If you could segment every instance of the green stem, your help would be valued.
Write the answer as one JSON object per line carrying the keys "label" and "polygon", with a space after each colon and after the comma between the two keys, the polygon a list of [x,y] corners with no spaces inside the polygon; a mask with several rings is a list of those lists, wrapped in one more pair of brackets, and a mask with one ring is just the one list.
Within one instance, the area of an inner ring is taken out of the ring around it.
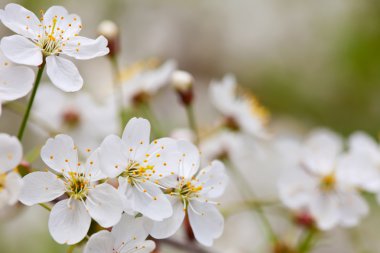
{"label": "green stem", "polygon": [[156,117],[153,113],[150,106],[148,102],[144,102],[146,103],[141,103],[140,107],[142,110],[144,115],[151,121],[152,125],[152,131],[154,135],[154,138],[158,138],[163,137],[163,132],[161,128],[160,123]]}
{"label": "green stem", "polygon": [[193,106],[191,104],[185,106],[186,110],[186,114],[188,119],[188,122],[190,127],[193,131],[195,134],[195,142],[198,146],[200,140],[199,139],[199,135],[196,121]]}
{"label": "green stem", "polygon": [[303,237],[303,240],[300,241],[297,248],[299,253],[306,253],[310,251],[311,250],[314,243],[314,239],[317,233],[317,231],[315,228],[311,228],[306,231]]}
{"label": "green stem", "polygon": [[[58,134],[58,131],[54,129],[50,126],[48,124],[44,119],[42,119],[36,115],[31,115],[31,118],[30,116],[29,121],[36,125],[46,132],[49,136],[54,136]],[[26,107],[21,104],[16,102],[11,102],[13,103],[8,103],[4,105],[4,109],[5,108],[18,115],[18,116],[23,114],[25,110]]]}
{"label": "green stem", "polygon": [[27,109],[25,113],[21,124],[18,133],[18,139],[21,141],[23,137],[24,133],[29,117],[32,106],[38,89],[41,79],[44,69],[46,63],[45,60],[44,60],[42,64],[39,67],[37,75],[29,102],[28,103]]}
{"label": "green stem", "polygon": [[52,209],[50,206],[44,203],[39,203],[39,205],[49,211],[53,210]]}
{"label": "green stem", "polygon": [[[227,161],[228,166],[233,174],[235,178],[238,182],[237,181],[237,186],[240,187],[240,191],[245,194],[245,198],[250,199],[257,199],[255,194],[251,189],[249,184],[244,177],[237,168],[235,168],[231,162]],[[250,204],[256,211],[266,231],[269,240],[273,243],[277,242],[278,240],[277,236],[272,228],[272,227],[260,203],[256,201],[252,201]]]}
{"label": "green stem", "polygon": [[70,245],[67,250],[67,253],[73,253],[77,245],[75,243],[74,245]]}

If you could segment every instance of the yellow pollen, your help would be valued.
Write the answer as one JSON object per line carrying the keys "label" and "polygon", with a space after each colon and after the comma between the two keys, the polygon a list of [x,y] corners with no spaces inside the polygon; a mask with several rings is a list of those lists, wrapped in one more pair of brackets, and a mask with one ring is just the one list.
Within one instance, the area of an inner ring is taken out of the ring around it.
{"label": "yellow pollen", "polygon": [[323,177],[320,182],[320,186],[322,190],[326,191],[330,191],[334,189],[336,182],[336,178],[334,174],[330,174],[328,175]]}

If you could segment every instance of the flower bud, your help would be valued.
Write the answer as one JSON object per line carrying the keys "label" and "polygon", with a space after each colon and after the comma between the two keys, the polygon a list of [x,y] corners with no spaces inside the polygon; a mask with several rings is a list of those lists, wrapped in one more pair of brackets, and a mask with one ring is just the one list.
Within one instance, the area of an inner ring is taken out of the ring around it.
{"label": "flower bud", "polygon": [[192,88],[194,81],[194,80],[193,76],[189,73],[185,71],[178,70],[173,72],[171,79],[171,83],[174,88],[179,96],[182,103],[187,106],[191,104],[193,99],[193,92]]}
{"label": "flower bud", "polygon": [[190,89],[191,89],[193,84],[194,80],[193,76],[189,73],[185,71],[178,70],[173,72],[171,80],[173,87],[178,91],[185,92]]}
{"label": "flower bud", "polygon": [[315,226],[315,221],[313,217],[307,212],[303,211],[302,211],[298,213],[294,216],[294,222],[298,225],[305,228],[311,228]]}
{"label": "flower bud", "polygon": [[99,34],[104,36],[108,41],[108,46],[110,50],[109,54],[111,57],[116,55],[119,51],[120,50],[119,35],[119,29],[117,25],[112,21],[108,20],[104,20],[99,24],[98,28],[98,32]]}

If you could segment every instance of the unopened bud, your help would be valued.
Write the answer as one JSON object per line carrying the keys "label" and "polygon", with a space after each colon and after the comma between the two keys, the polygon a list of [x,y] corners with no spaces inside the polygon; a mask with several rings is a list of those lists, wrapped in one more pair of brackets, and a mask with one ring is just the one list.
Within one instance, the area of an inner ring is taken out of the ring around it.
{"label": "unopened bud", "polygon": [[193,84],[194,80],[193,76],[189,73],[185,71],[178,70],[173,72],[171,80],[173,87],[177,90],[182,92],[186,92],[187,90],[191,89]]}
{"label": "unopened bud", "polygon": [[112,21],[108,20],[105,20],[100,23],[98,27],[98,32],[99,34],[104,36],[108,41],[108,46],[110,50],[109,54],[111,57],[116,55],[119,51],[120,50],[119,35],[119,29],[117,25]]}
{"label": "unopened bud", "polygon": [[302,227],[309,228],[311,228],[315,226],[315,221],[313,217],[307,212],[306,211],[302,211],[298,213],[294,216],[294,222],[298,225]]}
{"label": "unopened bud", "polygon": [[189,73],[185,71],[182,71],[178,70],[173,72],[171,79],[171,83],[174,88],[177,92],[179,96],[182,103],[187,106],[191,104],[193,99],[193,91],[192,87],[194,82],[194,80],[193,76]]}

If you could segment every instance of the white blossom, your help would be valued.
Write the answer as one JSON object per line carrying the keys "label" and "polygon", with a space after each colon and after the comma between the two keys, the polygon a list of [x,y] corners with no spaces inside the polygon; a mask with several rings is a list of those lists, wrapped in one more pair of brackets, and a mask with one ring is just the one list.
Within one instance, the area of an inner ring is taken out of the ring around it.
{"label": "white blossom", "polygon": [[104,230],[92,235],[87,244],[84,250],[84,253],[149,253],[153,251],[155,247],[154,241],[146,240],[148,233],[143,226],[143,221],[142,217],[138,218],[124,214],[121,219],[119,223],[113,227],[111,232]]}
{"label": "white blossom", "polygon": [[11,171],[14,169],[20,164],[22,157],[22,148],[21,144],[16,137],[10,136],[6,134],[0,133],[0,209],[6,206],[13,205],[17,202],[22,186],[22,180],[20,176],[17,172]]}
{"label": "white blossom", "polygon": [[214,239],[218,238],[222,235],[224,224],[224,218],[216,207],[218,203],[212,200],[223,195],[227,182],[227,177],[223,163],[214,160],[210,165],[203,169],[199,170],[200,164],[200,158],[198,149],[188,141],[180,140],[178,143],[178,147],[181,157],[177,166],[178,169],[176,174],[160,180],[161,184],[168,188],[169,199],[173,207],[173,216],[160,222],[151,222],[146,225],[150,230],[150,234],[154,237],[158,239],[169,237],[175,233],[179,228],[187,213],[191,227],[197,240],[202,244],[206,246],[211,246]]}
{"label": "white blossom", "polygon": [[117,136],[111,135],[104,140],[99,149],[99,153],[102,172],[111,178],[118,177],[119,185],[119,190],[125,197],[124,205],[125,211],[130,213],[131,211],[138,212],[154,220],[160,220],[172,216],[172,208],[169,201],[159,187],[157,180],[166,176],[173,174],[177,156],[173,156],[176,146],[176,140],[169,138],[161,138],[150,143],[150,123],[146,119],[138,118],[134,118],[130,120],[126,126],[121,139]]}
{"label": "white blossom", "polygon": [[17,34],[2,38],[0,46],[5,56],[15,63],[35,66],[39,66],[46,60],[47,73],[53,84],[64,91],[71,92],[80,90],[83,84],[83,80],[76,66],[69,60],[62,56],[72,57],[78,60],[85,60],[101,56],[108,54],[107,41],[102,35],[95,40],[84,37],[78,35],[82,28],[80,17],[75,14],[69,14],[65,8],[60,6],[53,6],[43,13],[41,20],[32,12],[17,4],[12,3],[5,6],[4,10],[0,10],[0,20],[4,25]]}
{"label": "white blossom", "polygon": [[12,101],[18,99],[27,95],[32,88],[35,76],[33,70],[27,67],[23,66],[18,66],[14,64],[8,59],[4,55],[0,49],[0,116],[1,114],[1,104],[8,101]]}
{"label": "white blossom", "polygon": [[291,173],[280,181],[279,186],[280,196],[285,205],[294,210],[306,210],[312,215],[320,229],[327,230],[339,225],[345,227],[349,227],[357,225],[362,217],[368,213],[368,208],[367,204],[358,191],[358,185],[353,182],[350,175],[351,171],[347,169],[341,158],[341,154],[343,147],[342,140],[336,135],[327,131],[316,131],[306,141],[301,151],[298,170]]}
{"label": "white blossom", "polygon": [[87,234],[92,218],[104,227],[110,227],[116,224],[121,218],[122,208],[121,200],[116,189],[108,183],[96,184],[97,181],[105,178],[99,169],[98,154],[95,150],[83,165],[78,160],[78,155],[77,148],[74,144],[72,138],[66,135],[57,135],[54,139],[50,138],[41,151],[41,158],[45,163],[54,173],[49,171],[45,172],[40,171],[30,173],[23,178],[24,184],[19,200],[26,205],[30,206],[35,204],[48,202],[56,199],[66,193],[69,198],[61,200],[52,208],[49,219],[49,230],[52,236],[58,243],[75,244],[82,240]]}
{"label": "white blossom", "polygon": [[378,143],[372,138],[368,135],[363,132],[356,132],[350,136],[349,141],[349,150],[348,154],[344,156],[343,161],[344,165],[349,173],[350,180],[359,185],[363,189],[373,193],[377,193],[377,198],[380,204],[380,147]]}
{"label": "white blossom", "polygon": [[[58,133],[63,132],[73,137],[79,146],[94,149],[98,146],[106,136],[117,132],[119,124],[114,104],[113,97],[109,97],[103,101],[96,101],[91,94],[84,92],[71,94],[61,92],[50,85],[41,85],[37,94],[35,103],[33,106],[32,112],[36,119],[41,122],[49,128],[48,130]],[[50,105],[54,100],[54,106]]]}
{"label": "white blossom", "polygon": [[176,62],[172,60],[168,60],[156,69],[152,69],[142,70],[136,74],[130,79],[123,84],[123,93],[124,101],[127,106],[132,105],[135,101],[139,101],[148,98],[157,93],[159,89],[168,84],[169,84],[171,76],[177,66]]}
{"label": "white blossom", "polygon": [[264,138],[268,137],[266,126],[268,116],[266,110],[258,103],[257,99],[247,92],[241,93],[243,94],[238,93],[238,88],[235,77],[232,75],[226,75],[220,82],[213,81],[210,86],[209,90],[211,101],[215,107],[225,118],[226,124],[230,127],[240,130],[255,137]]}

